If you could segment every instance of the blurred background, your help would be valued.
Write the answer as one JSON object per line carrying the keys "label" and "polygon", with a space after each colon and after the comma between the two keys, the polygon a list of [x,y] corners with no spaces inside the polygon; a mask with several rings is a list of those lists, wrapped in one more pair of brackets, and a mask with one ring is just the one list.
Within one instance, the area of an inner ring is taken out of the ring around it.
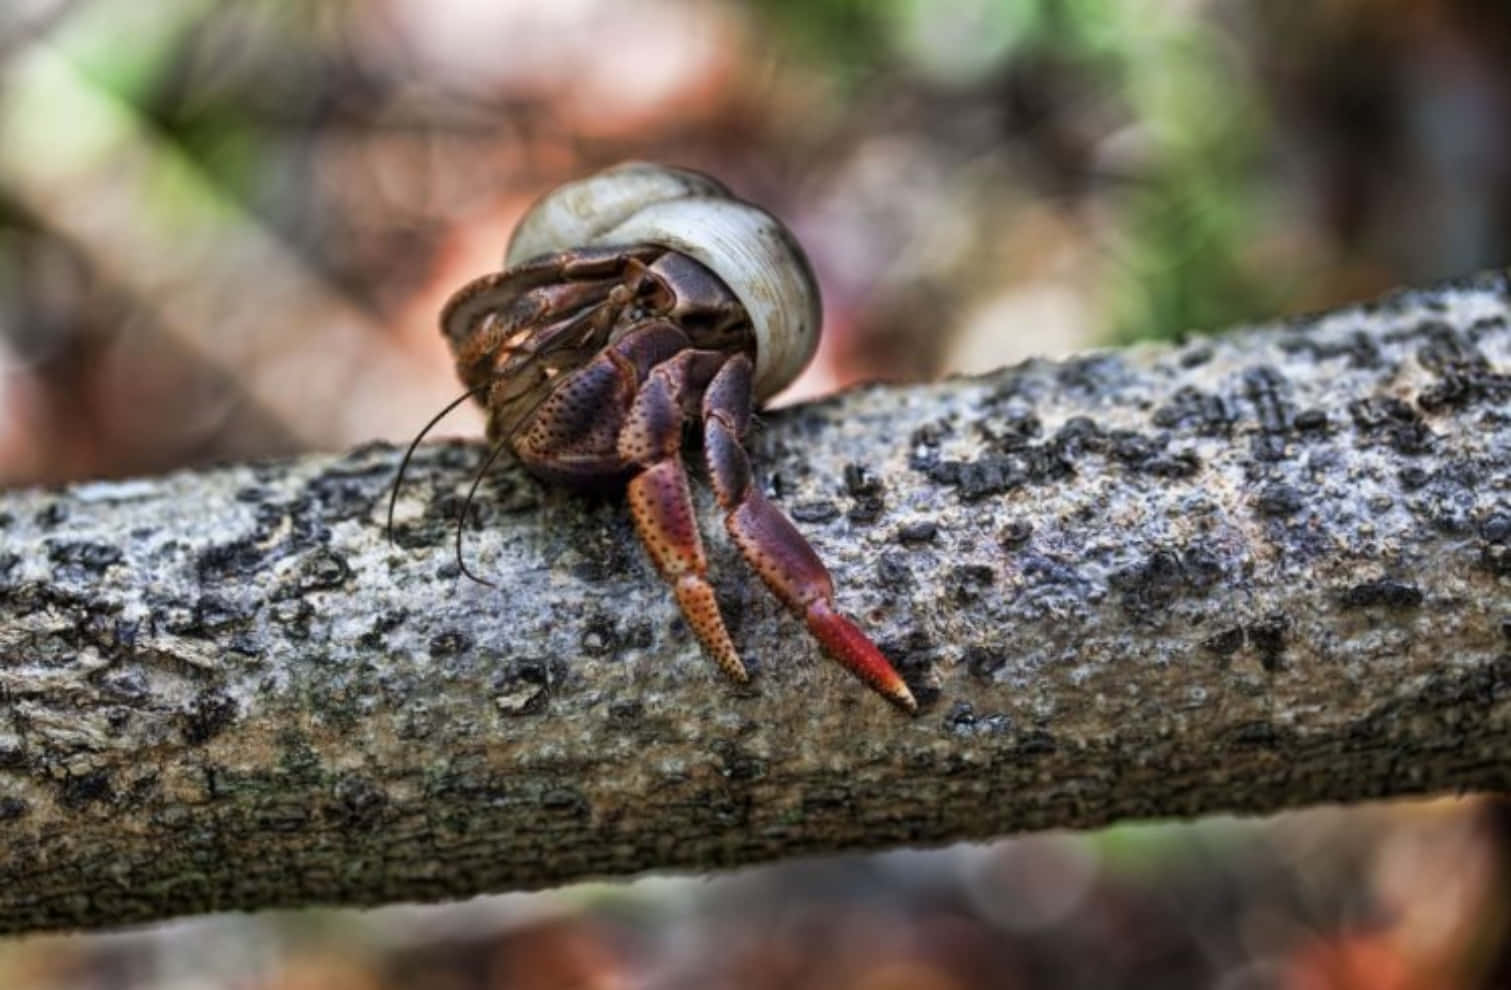
{"label": "blurred background", "polygon": [[[1507,263],[1511,256],[1511,10],[1504,0],[958,0],[360,0],[9,0],[0,6],[0,484],[53,483],[407,437],[458,391],[434,315],[453,287],[496,266],[514,219],[549,185],[631,156],[701,167],[786,219],[808,248],[826,293],[825,345],[787,401],[866,379],[921,380],[1109,343],[1210,332]],[[0,987],[446,988],[564,986],[1437,988],[1510,986],[1507,811],[1497,802],[1461,800],[1055,837],[938,852],[790,865],[706,883],[669,880],[482,901],[445,909],[211,919],[100,938],[0,941]],[[463,409],[440,432],[477,433],[479,417]]]}

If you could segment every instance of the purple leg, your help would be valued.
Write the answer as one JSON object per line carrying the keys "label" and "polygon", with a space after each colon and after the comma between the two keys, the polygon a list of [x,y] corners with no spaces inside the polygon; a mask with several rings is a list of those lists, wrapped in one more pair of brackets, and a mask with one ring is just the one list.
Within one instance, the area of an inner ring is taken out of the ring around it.
{"label": "purple leg", "polygon": [[752,485],[749,462],[741,442],[749,421],[752,402],[750,360],[739,354],[722,367],[703,395],[705,451],[717,500],[726,513],[726,525],[739,550],[775,595],[800,617],[833,658],[889,700],[909,712],[916,711],[916,701],[898,673],[866,635],[834,607],[832,578],[812,548],[791,522]]}

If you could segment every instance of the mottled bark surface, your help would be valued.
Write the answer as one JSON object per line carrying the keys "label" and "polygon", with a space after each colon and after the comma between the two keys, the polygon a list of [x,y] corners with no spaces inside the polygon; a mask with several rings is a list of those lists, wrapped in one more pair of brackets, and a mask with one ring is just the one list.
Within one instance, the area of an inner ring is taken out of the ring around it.
{"label": "mottled bark surface", "polygon": [[907,719],[826,661],[733,554],[701,495],[722,602],[756,682],[737,690],[700,654],[615,503],[546,490],[507,467],[482,485],[465,551],[497,591],[457,578],[450,526],[483,448],[455,442],[421,449],[400,502],[399,546],[385,542],[381,514],[398,455],[391,447],[0,498],[0,931],[110,925],[211,910],[455,897],[656,868],[709,869],[804,853],[946,841],[1139,817],[1245,812],[1397,794],[1507,787],[1511,778],[1511,297],[1502,275],[1184,347],[1100,354],[925,387],[873,387],[769,416],[752,443],[766,483],[835,570],[841,604],[873,632],[925,704]]}

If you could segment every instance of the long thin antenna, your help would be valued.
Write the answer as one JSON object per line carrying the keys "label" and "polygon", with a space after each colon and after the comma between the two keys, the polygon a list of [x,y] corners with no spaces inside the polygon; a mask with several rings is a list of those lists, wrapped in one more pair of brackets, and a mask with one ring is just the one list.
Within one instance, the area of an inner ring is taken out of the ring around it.
{"label": "long thin antenna", "polygon": [[455,553],[457,565],[462,573],[475,582],[491,588],[498,588],[495,583],[479,578],[468,569],[462,556],[462,543],[464,527],[474,495],[489,468],[505,448],[505,443],[501,442],[496,445],[482,464],[469,490],[457,520]]}
{"label": "long thin antenna", "polygon": [[447,405],[429,421],[409,445],[402,459],[392,488],[387,517],[387,535],[389,542],[393,544],[393,521],[397,499],[406,469],[417,447],[432,428],[455,408],[487,387],[492,382],[485,382],[465,392]]}

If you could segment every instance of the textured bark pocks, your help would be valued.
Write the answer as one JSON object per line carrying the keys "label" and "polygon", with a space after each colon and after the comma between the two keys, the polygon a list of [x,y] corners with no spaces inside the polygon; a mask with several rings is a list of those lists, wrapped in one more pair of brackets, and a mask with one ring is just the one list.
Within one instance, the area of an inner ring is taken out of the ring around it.
{"label": "textured bark pocks", "polygon": [[[452,443],[422,449],[401,498],[397,547],[383,539],[384,496],[398,459],[393,448],[0,496],[0,931],[113,925],[210,910],[456,897],[657,868],[715,868],[789,855],[960,839],[1141,817],[1249,811],[1405,793],[1511,787],[1511,345],[1506,279],[1494,276],[1187,346],[1092,355],[928,387],[873,387],[766,416],[751,436],[759,489],[794,520],[835,576],[836,606],[874,636],[909,681],[923,708],[910,720],[830,662],[710,525],[709,573],[752,683],[733,685],[703,655],[633,535],[624,503],[543,488],[509,466],[483,484],[465,535],[468,560],[497,590],[459,579],[450,548],[453,521],[483,446]],[[700,489],[698,517],[720,515]]]}

